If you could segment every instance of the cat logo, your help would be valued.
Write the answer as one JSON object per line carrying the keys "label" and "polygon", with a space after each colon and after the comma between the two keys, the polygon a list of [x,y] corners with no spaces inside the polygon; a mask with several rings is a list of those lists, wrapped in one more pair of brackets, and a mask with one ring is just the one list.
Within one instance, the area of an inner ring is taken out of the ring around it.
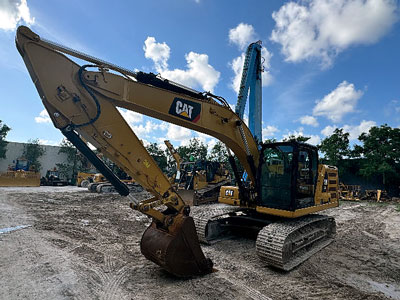
{"label": "cat logo", "polygon": [[227,189],[226,191],[225,189],[225,196],[232,197],[233,197],[234,193],[234,190]]}
{"label": "cat logo", "polygon": [[185,103],[185,104],[180,101],[176,101],[176,113],[187,118],[191,118],[192,113],[193,109],[193,106],[190,105]]}
{"label": "cat logo", "polygon": [[196,122],[199,120],[200,116],[201,108],[201,104],[184,99],[179,98],[175,98],[169,110],[169,114],[176,116],[189,121]]}

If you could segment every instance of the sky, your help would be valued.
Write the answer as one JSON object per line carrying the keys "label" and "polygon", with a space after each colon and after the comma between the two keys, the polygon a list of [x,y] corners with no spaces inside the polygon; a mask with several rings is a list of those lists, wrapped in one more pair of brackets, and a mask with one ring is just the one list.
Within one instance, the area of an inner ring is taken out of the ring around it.
{"label": "sky", "polygon": [[[232,105],[236,104],[245,50],[250,43],[262,40],[263,71],[263,138],[274,138],[280,140],[290,135],[310,136],[309,144],[318,144],[338,127],[349,133],[352,144],[356,143],[358,136],[373,126],[387,125],[400,128],[400,45],[399,2],[390,0],[335,0],[273,1],[183,0],[111,1],[88,0],[50,1],[40,0],[0,0],[0,119],[12,128],[6,139],[10,141],[23,142],[38,138],[42,144],[58,145],[62,139],[61,133],[52,125],[15,45],[14,40],[17,26],[26,25],[42,37],[132,70],[159,73],[164,77],[201,91],[210,91],[225,98]],[[138,136],[146,143],[153,142],[161,143],[168,138],[175,146],[186,145],[190,138],[197,137],[211,148],[217,141],[208,136],[132,112],[121,110],[122,114]]]}

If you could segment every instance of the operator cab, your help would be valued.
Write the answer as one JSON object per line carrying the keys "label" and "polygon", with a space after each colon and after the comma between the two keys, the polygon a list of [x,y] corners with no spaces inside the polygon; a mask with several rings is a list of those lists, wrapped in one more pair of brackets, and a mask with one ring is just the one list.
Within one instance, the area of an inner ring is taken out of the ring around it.
{"label": "operator cab", "polygon": [[259,206],[292,211],[302,208],[313,206],[315,202],[314,198],[316,182],[317,182],[318,152],[316,147],[308,144],[292,141],[288,142],[269,143],[262,146],[259,170],[260,173],[258,185],[259,189]]}
{"label": "operator cab", "polygon": [[16,160],[15,166],[15,170],[18,171],[18,170],[29,171],[29,163],[27,159],[23,158],[20,158]]}

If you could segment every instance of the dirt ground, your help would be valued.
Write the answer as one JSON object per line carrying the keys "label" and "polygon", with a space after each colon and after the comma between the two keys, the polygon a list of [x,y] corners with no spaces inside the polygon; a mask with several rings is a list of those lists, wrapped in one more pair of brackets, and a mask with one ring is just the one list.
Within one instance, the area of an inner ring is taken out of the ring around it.
{"label": "dirt ground", "polygon": [[255,252],[255,241],[241,237],[223,241],[211,246],[202,246],[203,252],[214,261],[217,272],[201,277],[189,279],[176,279],[142,256],[139,247],[141,235],[150,222],[147,217],[130,209],[125,199],[116,195],[92,194],[85,190],[73,187],[42,187],[38,188],[0,188],[0,299],[202,299],[400,299],[400,213],[394,205],[375,205],[368,203],[347,202],[326,213],[335,217],[337,224],[337,238],[332,244],[292,271],[287,273],[272,269],[260,262]]}

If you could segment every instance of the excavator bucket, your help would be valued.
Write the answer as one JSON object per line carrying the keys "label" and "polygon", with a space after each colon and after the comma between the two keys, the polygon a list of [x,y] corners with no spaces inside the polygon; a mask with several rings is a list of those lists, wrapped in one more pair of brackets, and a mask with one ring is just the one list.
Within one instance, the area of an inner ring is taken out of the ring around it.
{"label": "excavator bucket", "polygon": [[213,265],[211,260],[205,257],[201,249],[198,239],[193,219],[192,217],[181,215],[175,217],[174,224],[168,232],[158,227],[154,220],[144,233],[141,242],[141,253],[147,258],[160,266],[172,274],[179,277],[189,277],[211,273],[213,270]]}

